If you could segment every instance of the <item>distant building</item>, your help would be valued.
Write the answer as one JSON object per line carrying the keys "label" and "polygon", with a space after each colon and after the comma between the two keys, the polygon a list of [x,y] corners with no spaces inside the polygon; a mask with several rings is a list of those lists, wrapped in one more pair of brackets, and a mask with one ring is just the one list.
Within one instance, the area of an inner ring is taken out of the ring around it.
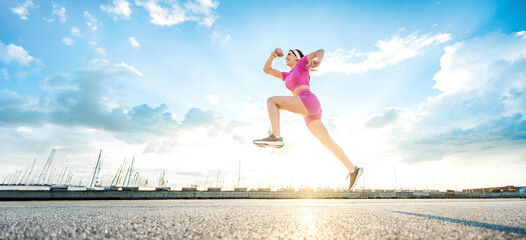
{"label": "distant building", "polygon": [[282,188],[278,189],[278,191],[285,192],[294,192],[295,190],[294,188],[290,187],[284,187],[286,188]]}
{"label": "distant building", "polygon": [[329,187],[318,187],[317,190],[317,192],[334,192],[334,189]]}
{"label": "distant building", "polygon": [[491,193],[489,192],[493,189],[499,189],[503,192],[510,191],[516,191],[518,192],[520,188],[525,188],[526,186],[518,186],[508,185],[510,186],[496,187],[483,188],[467,189],[463,189],[462,192],[466,192],[481,193]]}
{"label": "distant building", "polygon": [[208,186],[207,191],[212,192],[220,192],[221,191],[221,187],[209,187]]}

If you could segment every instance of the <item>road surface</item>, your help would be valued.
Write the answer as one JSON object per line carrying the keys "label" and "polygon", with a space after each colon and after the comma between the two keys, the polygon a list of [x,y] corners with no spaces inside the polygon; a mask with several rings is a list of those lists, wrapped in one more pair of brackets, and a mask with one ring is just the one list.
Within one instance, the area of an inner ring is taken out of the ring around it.
{"label": "road surface", "polygon": [[132,238],[239,239],[348,239],[352,238],[367,239],[392,239],[396,238],[409,239],[507,239],[526,238],[526,201],[522,199],[390,199],[368,200],[304,200],[140,200],[118,201],[53,201],[31,202],[0,202],[0,239],[49,238],[88,239],[111,238]]}

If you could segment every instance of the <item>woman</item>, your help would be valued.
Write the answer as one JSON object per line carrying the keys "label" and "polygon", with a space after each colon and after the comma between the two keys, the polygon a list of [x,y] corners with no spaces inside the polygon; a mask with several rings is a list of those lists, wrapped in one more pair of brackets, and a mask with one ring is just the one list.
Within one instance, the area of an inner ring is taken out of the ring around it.
{"label": "woman", "polygon": [[310,91],[310,82],[309,69],[318,67],[324,56],[324,50],[320,49],[306,56],[298,49],[290,50],[286,57],[286,63],[292,70],[288,72],[281,72],[272,68],[273,60],[278,57],[283,57],[282,49],[276,48],[270,55],[264,66],[264,72],[285,81],[285,86],[292,92],[293,96],[278,96],[270,97],[267,102],[267,106],[272,129],[266,138],[254,140],[253,143],[261,147],[271,147],[280,148],[284,146],[283,139],[280,135],[280,128],[279,121],[280,115],[279,110],[285,110],[302,115],[308,128],[314,136],[342,162],[349,171],[350,183],[348,189],[351,190],[355,186],[363,171],[363,169],[352,164],[344,152],[332,139],[321,121],[322,109],[317,97]]}

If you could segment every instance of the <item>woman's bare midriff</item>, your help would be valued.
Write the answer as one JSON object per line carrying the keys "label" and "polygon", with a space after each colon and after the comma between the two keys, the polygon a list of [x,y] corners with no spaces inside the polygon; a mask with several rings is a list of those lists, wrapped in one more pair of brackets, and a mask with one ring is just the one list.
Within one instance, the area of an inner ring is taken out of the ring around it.
{"label": "woman's bare midriff", "polygon": [[310,89],[309,85],[301,85],[297,87],[293,90],[293,95],[296,96],[297,96],[300,91],[304,89]]}

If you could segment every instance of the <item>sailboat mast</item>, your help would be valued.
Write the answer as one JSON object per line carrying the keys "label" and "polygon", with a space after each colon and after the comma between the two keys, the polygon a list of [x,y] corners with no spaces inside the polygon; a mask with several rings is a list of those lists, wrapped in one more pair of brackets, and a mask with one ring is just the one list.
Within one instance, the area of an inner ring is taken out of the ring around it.
{"label": "sailboat mast", "polygon": [[24,185],[27,185],[28,181],[33,170],[34,165],[36,161],[36,158],[35,158],[32,164],[29,172],[24,183]]}
{"label": "sailboat mast", "polygon": [[130,181],[131,177],[131,175],[133,171],[134,157],[132,158],[132,162],[128,172],[128,177],[127,181],[126,186],[129,186]]}
{"label": "sailboat mast", "polygon": [[91,182],[90,187],[93,187],[94,181],[96,177],[98,170],[99,168],[100,170],[100,163],[102,148],[99,153],[99,154],[96,166],[95,167]]}
{"label": "sailboat mast", "polygon": [[239,160],[238,174],[238,178],[237,185],[239,188],[240,180],[240,174],[241,160]]}

